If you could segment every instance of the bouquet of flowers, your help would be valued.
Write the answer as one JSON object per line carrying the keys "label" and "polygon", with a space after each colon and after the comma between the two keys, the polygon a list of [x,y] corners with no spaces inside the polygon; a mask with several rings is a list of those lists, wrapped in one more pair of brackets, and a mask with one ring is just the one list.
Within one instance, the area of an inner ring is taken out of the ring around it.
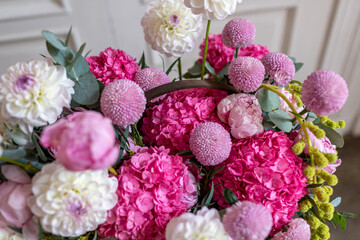
{"label": "bouquet of flowers", "polygon": [[[351,213],[339,212],[335,209],[341,202],[331,188],[339,181],[334,173],[341,162],[337,155],[336,147],[343,147],[343,140],[336,130],[345,126],[343,121],[334,122],[326,116],[341,109],[348,96],[348,88],[343,78],[331,70],[319,70],[309,75],[305,81],[293,81],[295,73],[304,65],[280,52],[271,52],[264,46],[254,44],[255,26],[250,20],[239,18],[230,20],[219,35],[209,34],[211,20],[225,18],[233,13],[239,0],[156,0],[150,3],[141,22],[147,42],[156,50],[168,57],[173,56],[178,59],[166,70],[148,67],[144,53],[139,62],[124,52],[109,47],[97,56],[83,57],[85,43],[77,52],[69,47],[70,31],[66,40],[61,40],[49,31],[42,31],[50,57],[15,63],[0,78],[0,239],[156,239],[179,240],[183,239],[284,240],[330,239],[328,223],[346,228],[345,218],[353,217]],[[201,37],[203,17],[208,20],[205,40],[200,47],[200,57],[186,73],[182,73],[181,56],[186,52],[192,51]],[[171,81],[168,75],[177,64],[179,76]]]}

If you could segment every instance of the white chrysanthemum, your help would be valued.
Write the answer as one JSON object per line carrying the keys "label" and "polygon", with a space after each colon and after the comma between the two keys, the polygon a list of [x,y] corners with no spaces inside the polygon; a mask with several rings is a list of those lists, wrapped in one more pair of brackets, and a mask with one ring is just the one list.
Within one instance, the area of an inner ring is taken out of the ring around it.
{"label": "white chrysanthemum", "polygon": [[178,217],[173,219],[167,224],[166,229],[166,240],[188,240],[186,239],[200,240],[204,239],[209,240],[229,240],[231,239],[228,234],[227,234],[221,221],[219,213],[216,209],[208,209],[207,207],[203,207],[196,215],[192,213],[185,213]]}
{"label": "white chrysanthemum", "polygon": [[141,21],[141,25],[144,27],[145,39],[152,48],[164,54],[168,57],[172,56],[177,57],[181,57],[186,52],[192,51],[202,34],[202,17],[193,14],[190,9],[185,6],[182,0],[157,0],[152,2],[148,5],[144,16]]}
{"label": "white chrysanthemum", "polygon": [[241,3],[243,1],[241,0],[184,0],[184,4],[191,9],[194,14],[203,14],[205,18],[212,20],[215,19],[222,20],[226,18],[227,16],[232,14],[235,12],[237,3]]}
{"label": "white chrysanthemum", "polygon": [[24,239],[23,236],[17,233],[11,233],[0,228],[0,240],[22,240]]}
{"label": "white chrysanthemum", "polygon": [[76,172],[68,171],[60,164],[55,162],[50,164],[46,164],[39,173],[36,174],[32,180],[32,193],[35,195],[28,198],[28,205],[31,210],[40,220],[43,229],[56,235],[74,237],[96,229],[98,225],[104,223],[107,218],[107,211],[114,207],[118,199],[116,193],[118,184],[115,177],[109,177],[107,170],[99,170],[95,171],[91,170]]}
{"label": "white chrysanthemum", "polygon": [[32,132],[33,127],[41,126],[55,122],[62,111],[63,107],[68,107],[71,100],[71,96],[74,92],[73,88],[74,82],[66,77],[66,69],[62,66],[56,66],[46,60],[34,60],[27,62],[20,62],[10,67],[5,74],[2,75],[0,81],[0,105],[1,115],[6,119],[14,126],[18,124],[23,131],[28,134]]}

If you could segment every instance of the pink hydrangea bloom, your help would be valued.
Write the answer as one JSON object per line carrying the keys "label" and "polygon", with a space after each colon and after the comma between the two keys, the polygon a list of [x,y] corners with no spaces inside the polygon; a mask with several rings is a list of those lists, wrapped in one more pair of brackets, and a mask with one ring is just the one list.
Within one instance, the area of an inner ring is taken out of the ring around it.
{"label": "pink hydrangea bloom", "polygon": [[17,166],[13,165],[1,165],[1,171],[5,177],[8,181],[0,183],[0,228],[10,232],[10,229],[6,226],[12,226],[18,228],[22,228],[24,237],[29,240],[37,240],[37,223],[33,219],[33,215],[28,206],[27,205],[27,200],[31,193],[31,178],[27,174],[27,173]]}
{"label": "pink hydrangea bloom", "polygon": [[232,144],[230,134],[221,124],[213,122],[205,122],[196,127],[194,131],[191,133],[189,141],[190,148],[192,152],[200,163],[206,166],[214,166],[226,160],[229,156],[231,149]]}
{"label": "pink hydrangea bloom", "polygon": [[264,79],[265,69],[261,61],[255,58],[251,57],[239,57],[232,61],[228,69],[228,75],[231,83],[236,89],[241,90],[245,92],[252,92],[257,90],[261,84]]}
{"label": "pink hydrangea bloom", "polygon": [[240,48],[238,54],[238,56],[248,56],[259,59],[259,60],[263,59],[261,58],[270,52],[269,51],[266,46],[264,46],[257,44],[253,44],[249,45],[245,48]]}
{"label": "pink hydrangea bloom", "polygon": [[41,136],[41,144],[45,147],[50,147],[55,149],[57,159],[66,169],[73,171],[81,171],[91,169],[106,169],[115,163],[117,159],[119,151],[119,148],[115,146],[116,136],[110,119],[103,117],[100,113],[92,111],[87,111],[83,112],[77,112],[70,115],[65,119],[60,120],[54,124],[45,128]]}
{"label": "pink hydrangea bloom", "polygon": [[255,136],[234,140],[230,157],[224,162],[219,165],[226,167],[215,176],[214,181],[215,188],[214,199],[222,207],[227,207],[228,205],[223,196],[224,187],[232,190],[239,200],[246,200],[264,205],[272,213],[274,233],[282,228],[282,226],[289,223],[290,219],[297,210],[297,202],[307,193],[306,186],[306,179],[302,172],[303,166],[302,159],[297,157],[291,150],[292,142],[284,132],[276,132],[269,130],[262,134]]}
{"label": "pink hydrangea bloom", "polygon": [[273,223],[272,216],[270,212],[265,206],[248,201],[238,201],[233,205],[226,209],[226,212],[222,219],[225,229],[233,240],[262,240],[266,238],[269,234],[272,228]]}
{"label": "pink hydrangea bloom", "polygon": [[309,225],[304,219],[300,218],[295,218],[297,219],[294,219],[290,222],[289,227],[286,232],[282,232],[275,236],[272,240],[310,240],[311,236],[310,226]]}
{"label": "pink hydrangea bloom", "polygon": [[141,130],[144,142],[149,145],[164,146],[170,149],[171,153],[177,153],[189,149],[189,143],[190,133],[201,123],[210,121],[213,122],[220,122],[220,121],[216,113],[216,107],[220,100],[227,96],[226,92],[208,89],[188,89],[169,93],[166,98],[157,104],[152,106],[147,109],[143,118]]}
{"label": "pink hydrangea bloom", "polygon": [[349,93],[348,87],[345,81],[341,76],[334,72],[330,70],[318,70],[309,75],[304,82],[302,90],[302,99],[307,108],[312,111],[316,114],[322,116],[328,115],[336,112],[342,108],[346,101],[348,97]]}
{"label": "pink hydrangea bloom", "polygon": [[[337,154],[336,147],[336,146],[332,144],[327,136],[321,139],[319,139],[308,129],[307,129],[310,139],[311,142],[315,148],[319,149],[320,152],[327,153]],[[337,167],[341,165],[341,159],[339,159],[334,163],[330,163],[324,168],[323,169],[331,174],[335,172]],[[297,135],[295,138],[294,143],[296,143],[302,139],[303,138],[301,133],[304,131],[297,131]],[[305,153],[308,153],[308,144],[306,143],[304,150]]]}
{"label": "pink hydrangea bloom", "polygon": [[218,116],[222,122],[227,123],[231,129],[231,133],[233,137],[238,139],[262,133],[264,130],[262,123],[263,117],[261,108],[257,98],[253,95],[241,93],[239,94],[232,94],[221,100],[217,107],[217,112]]}
{"label": "pink hydrangea bloom", "polygon": [[190,174],[181,157],[169,155],[169,150],[162,147],[158,148],[143,148],[137,154],[133,155],[129,161],[125,161],[118,171],[119,175],[117,177],[119,183],[117,193],[119,200],[115,207],[108,212],[108,217],[106,222],[98,227],[98,235],[103,238],[117,237],[121,240],[130,239],[136,240],[147,239],[165,239],[165,229],[168,222],[173,218],[179,216],[196,203],[197,199],[195,180]]}
{"label": "pink hydrangea bloom", "polygon": [[295,74],[295,67],[293,61],[286,55],[282,53],[278,52],[271,52],[263,57],[262,60],[261,60],[265,68],[266,74],[270,76],[268,80],[274,80],[275,85],[280,86],[285,86],[292,81],[293,78]]}
{"label": "pink hydrangea bloom", "polygon": [[121,50],[116,50],[110,47],[101,52],[100,52],[99,56],[93,56],[85,58],[89,64],[90,70],[98,80],[102,82],[106,85],[113,81],[117,79],[125,79],[134,80],[135,74],[140,68],[136,62],[136,60],[125,52]]}
{"label": "pink hydrangea bloom", "polygon": [[229,21],[228,22],[223,29],[222,34],[222,39],[224,44],[229,47],[240,48],[244,48],[251,44],[254,39],[255,39],[256,29],[254,25],[250,20],[243,18],[236,18]]}

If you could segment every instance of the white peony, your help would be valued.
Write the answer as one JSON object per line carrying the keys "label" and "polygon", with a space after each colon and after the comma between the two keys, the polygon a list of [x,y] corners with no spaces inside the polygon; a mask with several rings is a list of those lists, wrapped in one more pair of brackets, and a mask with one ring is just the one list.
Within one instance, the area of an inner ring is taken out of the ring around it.
{"label": "white peony", "polygon": [[227,234],[221,221],[219,213],[216,209],[208,209],[207,207],[203,207],[196,215],[192,213],[185,213],[178,217],[173,219],[167,224],[166,229],[166,240],[186,240],[190,239],[195,240],[200,240],[204,239],[209,240],[229,240],[231,239],[228,234]]}
{"label": "white peony", "polygon": [[71,96],[74,92],[73,88],[74,82],[66,77],[66,69],[62,66],[56,66],[47,60],[34,60],[27,62],[20,62],[10,67],[5,74],[2,75],[0,81],[0,114],[14,126],[18,125],[22,131],[28,134],[32,132],[33,127],[43,126],[55,122],[62,111],[63,107],[68,107],[71,100]]}
{"label": "white peony", "polygon": [[193,14],[190,9],[185,6],[182,0],[157,0],[152,2],[148,5],[144,16],[141,21],[141,25],[144,27],[145,39],[152,48],[164,54],[168,57],[172,56],[177,57],[181,57],[186,52],[192,51],[202,34],[202,17]]}
{"label": "white peony", "polygon": [[0,240],[21,240],[25,239],[21,235],[17,233],[13,233],[6,231],[5,230],[0,228]]}
{"label": "white peony", "polygon": [[43,229],[56,235],[75,237],[96,229],[98,225],[104,223],[107,218],[107,211],[114,207],[118,199],[116,193],[118,183],[115,177],[109,177],[107,170],[100,170],[94,171],[90,170],[79,172],[74,172],[66,170],[61,164],[55,162],[50,164],[46,164],[41,171],[36,174],[32,180],[32,191],[34,195],[28,198],[28,205],[31,210],[40,220]]}
{"label": "white peony", "polygon": [[191,9],[194,14],[203,14],[205,18],[212,20],[215,19],[222,20],[226,18],[227,16],[232,14],[235,12],[237,3],[241,3],[243,1],[241,0],[184,0],[184,4]]}

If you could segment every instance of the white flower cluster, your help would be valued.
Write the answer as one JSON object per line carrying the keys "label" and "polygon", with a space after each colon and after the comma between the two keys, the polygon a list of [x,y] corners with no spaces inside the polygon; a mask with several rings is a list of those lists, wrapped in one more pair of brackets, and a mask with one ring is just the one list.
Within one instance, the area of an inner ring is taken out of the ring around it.
{"label": "white flower cluster", "polygon": [[206,19],[210,19],[211,20],[215,19],[222,20],[226,18],[227,16],[232,14],[235,12],[237,3],[241,3],[243,1],[241,0],[184,0],[185,5],[190,8],[194,14],[203,14]]}
{"label": "white flower cluster", "polygon": [[0,228],[0,240],[24,240],[24,239],[20,234],[16,233],[12,233],[4,230]]}

